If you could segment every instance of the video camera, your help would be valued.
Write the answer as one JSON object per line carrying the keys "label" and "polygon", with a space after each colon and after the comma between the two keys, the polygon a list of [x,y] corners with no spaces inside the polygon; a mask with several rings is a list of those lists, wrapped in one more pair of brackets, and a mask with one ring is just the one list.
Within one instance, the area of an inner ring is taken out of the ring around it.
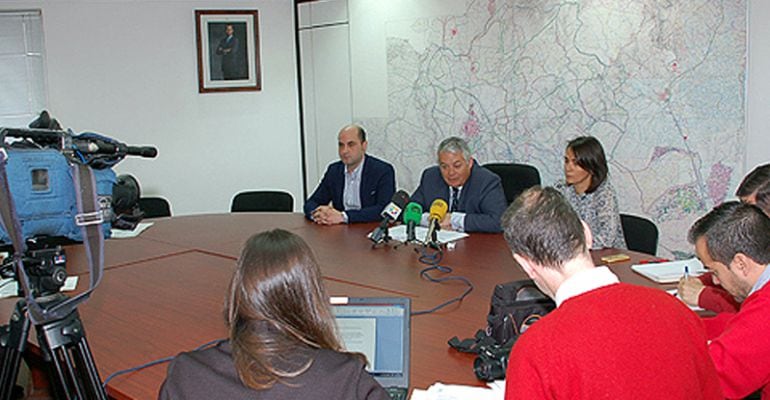
{"label": "video camera", "polygon": [[[133,147],[94,133],[73,134],[71,130],[66,131],[44,111],[27,129],[0,128],[0,243],[9,243],[13,253],[1,265],[0,274],[18,281],[20,299],[16,304],[8,325],[0,327],[0,399],[11,399],[31,325],[35,326],[41,351],[53,374],[57,398],[108,399],[87,342],[77,306],[89,298],[102,279],[104,256],[104,238],[109,236],[111,225],[122,225],[123,229],[137,223],[143,215],[138,209],[139,187],[135,179],[117,178],[111,168],[127,155],[154,157],[158,151],[151,147]],[[64,250],[59,246],[51,247],[40,237],[61,237],[82,242],[89,268],[89,288],[71,298],[59,292],[66,278]]]}
{"label": "video camera", "polygon": [[501,346],[494,344],[488,345],[480,346],[478,350],[478,356],[474,361],[473,370],[478,379],[488,382],[505,378],[512,345],[505,346]]}
{"label": "video camera", "polygon": [[[140,189],[137,181],[131,176],[116,176],[111,168],[126,156],[156,157],[158,151],[153,147],[140,147],[128,146],[113,139],[94,133],[73,134],[71,130],[64,131],[57,121],[44,110],[39,117],[30,124],[30,128],[0,128],[0,138],[8,159],[6,167],[10,187],[21,225],[22,236],[26,240],[42,237],[64,238],[76,241],[83,241],[80,225],[97,221],[103,224],[105,237],[109,237],[110,228],[131,229],[141,220],[142,215],[138,208]],[[85,165],[92,169],[100,212],[89,215],[77,214],[76,191],[81,190],[76,183],[72,164]],[[7,232],[0,224],[0,245],[11,243]]]}

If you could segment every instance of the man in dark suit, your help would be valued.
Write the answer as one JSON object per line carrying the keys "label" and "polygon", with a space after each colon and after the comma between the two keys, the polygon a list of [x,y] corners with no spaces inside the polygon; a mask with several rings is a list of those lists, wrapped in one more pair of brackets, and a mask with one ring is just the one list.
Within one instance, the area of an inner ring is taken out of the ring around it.
{"label": "man in dark suit", "polygon": [[[430,167],[423,171],[419,186],[411,197],[411,201],[421,204],[424,210],[428,210],[435,199],[443,199],[449,206],[449,211],[441,222],[441,229],[471,232],[501,232],[500,218],[507,207],[507,203],[499,176],[480,166],[472,157],[467,143],[459,137],[450,137],[441,142],[438,149],[438,166]],[[423,216],[423,222],[427,224],[427,212]]]}
{"label": "man in dark suit", "polygon": [[388,163],[366,154],[367,143],[365,131],[358,125],[350,125],[343,128],[338,135],[338,152],[341,160],[329,165],[320,184],[303,206],[306,217],[319,224],[332,224],[377,221],[381,219],[380,213],[390,201],[395,191],[395,169]]}
{"label": "man in dark suit", "polygon": [[226,80],[241,79],[245,78],[241,72],[240,64],[241,58],[238,38],[234,36],[234,30],[233,25],[227,24],[225,31],[226,36],[220,41],[216,49],[216,54],[222,56],[221,63],[223,78]]}

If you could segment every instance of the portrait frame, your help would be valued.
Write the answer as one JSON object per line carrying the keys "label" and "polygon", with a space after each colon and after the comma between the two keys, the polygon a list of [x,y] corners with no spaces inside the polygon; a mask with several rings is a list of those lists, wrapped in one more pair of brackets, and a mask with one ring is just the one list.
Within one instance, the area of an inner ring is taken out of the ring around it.
{"label": "portrait frame", "polygon": [[249,10],[195,10],[198,81],[198,89],[200,93],[244,91],[260,91],[262,86],[259,44],[259,14],[257,9]]}

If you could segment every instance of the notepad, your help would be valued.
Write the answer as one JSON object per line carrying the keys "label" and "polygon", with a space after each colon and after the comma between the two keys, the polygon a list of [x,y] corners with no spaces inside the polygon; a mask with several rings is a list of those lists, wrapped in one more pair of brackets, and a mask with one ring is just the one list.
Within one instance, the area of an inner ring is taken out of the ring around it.
{"label": "notepad", "polygon": [[689,274],[694,275],[698,275],[707,272],[700,261],[696,258],[691,259],[672,261],[671,262],[653,263],[638,265],[632,265],[631,269],[640,274],[658,283],[671,283],[678,282],[683,276],[687,265]]}

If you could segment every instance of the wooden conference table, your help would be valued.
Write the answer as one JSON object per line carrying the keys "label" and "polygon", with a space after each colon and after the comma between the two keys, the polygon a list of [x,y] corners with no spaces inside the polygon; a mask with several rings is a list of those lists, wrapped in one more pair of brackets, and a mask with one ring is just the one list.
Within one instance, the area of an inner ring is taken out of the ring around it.
{"label": "wooden conference table", "polygon": [[[329,294],[335,296],[394,296],[411,298],[413,311],[426,310],[462,293],[466,286],[457,280],[438,284],[421,278],[419,273],[424,267],[412,246],[373,246],[365,236],[376,224],[317,226],[297,214],[279,213],[239,213],[233,214],[185,216],[153,220],[154,225],[135,239],[109,239],[105,245],[105,271],[103,281],[88,301],[79,307],[93,355],[103,380],[114,372],[189,350],[214,339],[226,336],[222,313],[224,294],[242,245],[253,233],[280,227],[293,232],[306,240],[317,256]],[[478,385],[472,370],[473,355],[459,353],[449,348],[447,341],[451,336],[469,337],[484,326],[492,292],[496,284],[527,277],[514,262],[501,234],[471,234],[450,251],[445,251],[441,265],[451,267],[453,275],[467,277],[475,287],[461,304],[453,304],[437,312],[412,318],[411,387],[425,388],[435,382]],[[108,394],[115,399],[154,399],[166,374],[167,363],[115,378],[109,383]],[[612,269],[624,282],[663,288],[630,270],[629,265],[651,256],[625,251],[632,258],[629,262],[613,264]],[[69,275],[87,275],[88,269],[81,246],[67,247]],[[16,299],[0,299],[0,324],[6,323]],[[593,253],[596,262],[600,256],[617,253],[612,249]],[[77,289],[87,289],[88,276],[82,276]]]}

